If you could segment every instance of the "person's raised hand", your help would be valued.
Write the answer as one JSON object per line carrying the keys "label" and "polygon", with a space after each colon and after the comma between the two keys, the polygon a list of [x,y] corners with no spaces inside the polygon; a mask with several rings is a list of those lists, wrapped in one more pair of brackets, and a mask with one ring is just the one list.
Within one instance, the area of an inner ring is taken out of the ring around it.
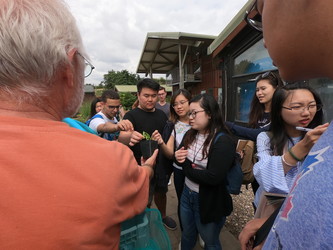
{"label": "person's raised hand", "polygon": [[133,146],[140,142],[143,138],[144,138],[142,134],[136,131],[133,131],[131,135],[130,142],[129,141],[129,146]]}
{"label": "person's raised hand", "polygon": [[188,152],[188,150],[187,150],[183,147],[180,148],[180,149],[175,152],[175,156],[176,160],[180,163],[183,163],[185,160],[187,156]]}
{"label": "person's raised hand", "polygon": [[157,141],[158,145],[160,145],[164,143],[164,142],[161,135],[158,131],[159,130],[155,130],[152,134],[152,137],[151,135],[152,140],[153,140]]}
{"label": "person's raised hand", "polygon": [[156,160],[158,153],[158,149],[156,149],[152,155],[152,156],[145,160],[142,156],[141,159],[141,166],[150,168],[150,179],[153,175],[154,165],[156,164]]}
{"label": "person's raised hand", "polygon": [[304,146],[308,151],[308,153],[313,146],[318,140],[322,134],[326,131],[329,125],[329,123],[325,123],[325,124],[317,126],[317,127],[312,130],[307,132],[302,140]]}
{"label": "person's raised hand", "polygon": [[127,120],[122,120],[117,123],[118,129],[118,131],[132,131],[134,130],[133,123],[132,125],[131,121]]}

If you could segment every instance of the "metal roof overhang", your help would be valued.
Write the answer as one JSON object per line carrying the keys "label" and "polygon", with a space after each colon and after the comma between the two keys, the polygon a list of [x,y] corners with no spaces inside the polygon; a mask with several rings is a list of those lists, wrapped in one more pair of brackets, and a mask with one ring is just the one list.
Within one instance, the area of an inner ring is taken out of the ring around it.
{"label": "metal roof overhang", "polygon": [[[205,35],[188,33],[178,32],[150,32],[152,33],[147,33],[147,35],[142,54],[137,69],[137,73],[143,73],[147,76],[148,75],[152,76],[153,73],[160,74],[165,74],[169,72],[178,65],[180,65],[184,63],[182,58],[186,58],[187,49],[191,46],[198,47],[202,42],[206,41],[210,42],[217,38],[215,36]],[[187,48],[185,52],[181,50],[182,45]]]}
{"label": "metal roof overhang", "polygon": [[[247,25],[244,19],[246,11],[247,10],[253,5],[253,0],[249,0],[236,15],[213,42],[210,45],[207,49],[207,53],[208,55],[212,54],[213,57],[216,57],[225,47],[225,46],[229,44],[233,38],[235,38],[240,31]],[[256,12],[251,12],[250,16],[252,17],[255,16]]]}

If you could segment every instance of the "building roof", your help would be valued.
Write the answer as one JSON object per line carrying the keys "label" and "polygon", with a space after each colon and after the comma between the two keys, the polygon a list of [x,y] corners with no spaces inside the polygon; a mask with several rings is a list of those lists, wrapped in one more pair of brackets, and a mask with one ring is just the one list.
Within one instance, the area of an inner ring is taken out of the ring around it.
{"label": "building roof", "polygon": [[84,84],[84,93],[95,93],[95,91],[94,86],[90,84],[86,84],[85,86]]}
{"label": "building roof", "polygon": [[217,37],[215,36],[197,34],[178,32],[153,32],[151,33],[147,33],[147,35],[137,70],[137,73],[144,73],[147,75],[154,73],[159,74],[165,74],[171,71],[175,66],[179,64],[179,45],[190,46],[198,47],[201,43],[207,41],[211,42]]}
{"label": "building roof", "polygon": [[[118,92],[125,92],[136,93],[137,91],[137,86],[135,85],[116,85],[115,88]],[[160,85],[164,87],[165,87],[167,92],[172,92],[172,87],[164,85]]]}
{"label": "building roof", "polygon": [[237,34],[239,30],[236,28],[241,25],[241,29],[247,25],[245,21],[244,20],[246,10],[248,10],[253,3],[253,0],[248,0],[247,2],[242,8],[230,22],[223,30],[219,35],[210,45],[207,49],[207,53],[208,55],[213,54],[213,58],[214,57],[233,39]]}

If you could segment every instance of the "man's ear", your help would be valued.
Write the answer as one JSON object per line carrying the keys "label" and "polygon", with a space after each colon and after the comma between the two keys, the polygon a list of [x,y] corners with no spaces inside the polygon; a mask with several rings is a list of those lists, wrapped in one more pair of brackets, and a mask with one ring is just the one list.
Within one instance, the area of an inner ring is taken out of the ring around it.
{"label": "man's ear", "polygon": [[63,79],[66,84],[70,87],[73,87],[74,85],[74,68],[76,63],[75,60],[75,55],[77,51],[77,49],[74,49],[74,48],[67,52],[68,62],[69,60],[70,64],[66,65],[66,69],[63,76],[64,79]]}

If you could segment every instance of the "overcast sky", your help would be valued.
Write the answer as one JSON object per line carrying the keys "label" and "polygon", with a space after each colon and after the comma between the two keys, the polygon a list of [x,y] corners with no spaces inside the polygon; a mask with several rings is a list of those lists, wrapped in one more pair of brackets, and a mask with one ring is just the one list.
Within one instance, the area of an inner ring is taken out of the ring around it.
{"label": "overcast sky", "polygon": [[84,44],[94,66],[96,67],[92,74],[86,79],[86,83],[91,83],[97,85],[103,80],[103,75],[111,70],[120,71],[126,69],[131,73],[135,73],[138,65],[143,48],[146,36],[148,32],[181,32],[202,34],[218,36],[223,29],[245,4],[248,0],[132,0],[65,0],[70,7],[72,12],[77,20],[78,25],[82,35]]}

